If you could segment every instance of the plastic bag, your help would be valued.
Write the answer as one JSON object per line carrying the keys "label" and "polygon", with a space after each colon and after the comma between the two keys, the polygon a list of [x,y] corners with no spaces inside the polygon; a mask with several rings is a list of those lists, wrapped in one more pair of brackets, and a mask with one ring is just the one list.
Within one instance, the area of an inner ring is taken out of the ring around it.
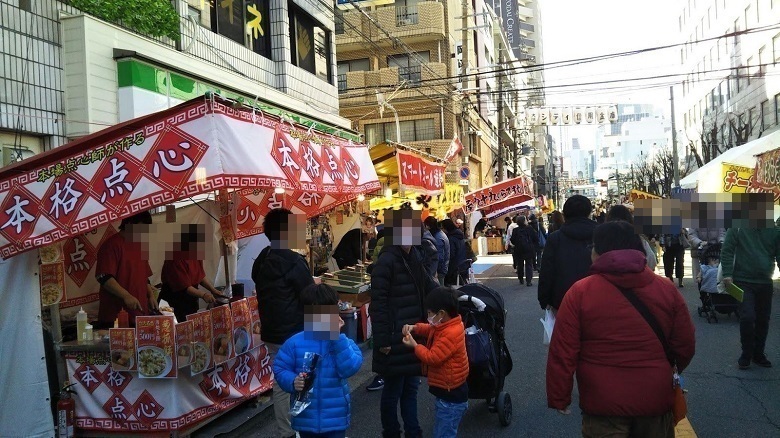
{"label": "plastic bag", "polygon": [[550,309],[546,309],[544,317],[539,319],[544,328],[543,337],[543,345],[549,345],[551,340],[556,319],[554,311]]}
{"label": "plastic bag", "polygon": [[304,390],[294,393],[294,401],[290,411],[290,416],[297,416],[307,408],[311,404],[314,382],[316,375],[316,370],[320,355],[316,353],[306,352],[304,355],[304,360],[302,373],[305,374]]}

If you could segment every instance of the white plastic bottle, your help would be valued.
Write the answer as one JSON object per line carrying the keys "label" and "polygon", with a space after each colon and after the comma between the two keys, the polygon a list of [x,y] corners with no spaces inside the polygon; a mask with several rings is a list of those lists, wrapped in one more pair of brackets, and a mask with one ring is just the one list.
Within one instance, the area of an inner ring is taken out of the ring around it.
{"label": "white plastic bottle", "polygon": [[88,323],[87,318],[88,320],[87,313],[83,310],[82,306],[76,316],[77,328],[77,341],[82,342],[84,338],[85,329]]}

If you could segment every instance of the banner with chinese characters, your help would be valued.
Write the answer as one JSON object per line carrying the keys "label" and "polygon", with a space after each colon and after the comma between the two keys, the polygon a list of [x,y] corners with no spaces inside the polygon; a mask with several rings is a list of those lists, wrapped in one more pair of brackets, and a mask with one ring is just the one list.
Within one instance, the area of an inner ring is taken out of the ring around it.
{"label": "banner with chinese characters", "polygon": [[113,433],[159,434],[159,432],[186,431],[211,417],[234,407],[271,389],[273,380],[270,357],[266,345],[261,345],[248,353],[211,368],[204,373],[191,376],[187,373],[180,373],[176,379],[140,379],[138,373],[111,370],[109,352],[89,352],[67,353],[65,357],[68,378],[74,385],[76,404],[76,436],[86,432],[102,434]]}
{"label": "banner with chinese characters", "polygon": [[353,144],[347,140],[241,108],[215,97],[211,99],[194,99],[173,108],[129,121],[85,137],[48,152],[0,169],[0,255],[4,258],[84,233],[141,211],[223,188],[282,189],[290,193],[319,194],[310,200],[312,209],[320,208],[327,194],[335,199],[345,194],[352,197],[380,189],[380,185],[366,146]]}
{"label": "banner with chinese characters", "polygon": [[397,150],[396,155],[399,177],[399,184],[406,189],[418,190],[428,195],[435,195],[441,193],[444,188],[444,184],[446,168],[446,164],[427,160],[411,152],[401,150]]}
{"label": "banner with chinese characters", "polygon": [[757,155],[754,176],[749,193],[774,193],[775,204],[780,204],[780,148]]}
{"label": "banner with chinese characters", "polygon": [[[282,193],[278,193],[273,189],[262,190],[258,189],[242,189],[230,193],[228,197],[232,200],[235,218],[229,226],[233,227],[232,233],[239,239],[263,233],[262,223],[266,214],[274,208],[285,208],[296,214],[304,215],[309,218],[322,214],[355,199],[353,194],[320,193],[301,191],[294,191]],[[222,226],[227,226],[227,221]]]}
{"label": "banner with chinese characters", "polygon": [[722,180],[723,184],[722,189],[722,193],[747,193],[751,186],[755,169],[725,162],[722,165]]}
{"label": "banner with chinese characters", "polygon": [[521,176],[516,178],[497,183],[493,185],[465,195],[465,204],[463,208],[464,213],[469,214],[499,204],[507,202],[517,204],[534,199],[534,181],[529,177]]}
{"label": "banner with chinese characters", "polygon": [[64,294],[65,286],[64,264],[61,261],[56,263],[44,264],[39,265],[41,303],[44,307],[52,304],[59,303],[62,299]]}

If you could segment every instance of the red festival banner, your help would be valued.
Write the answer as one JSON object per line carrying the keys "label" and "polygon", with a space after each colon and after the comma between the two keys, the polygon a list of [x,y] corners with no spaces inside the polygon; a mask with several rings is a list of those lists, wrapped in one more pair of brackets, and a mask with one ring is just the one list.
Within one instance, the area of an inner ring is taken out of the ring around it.
{"label": "red festival banner", "polygon": [[761,154],[756,157],[756,164],[752,186],[748,189],[748,193],[773,193],[776,204],[780,199],[780,148]]}
{"label": "red festival banner", "polygon": [[452,141],[445,155],[444,160],[447,164],[451,163],[454,158],[462,151],[463,145],[457,136],[455,136]]}
{"label": "red festival banner", "polygon": [[98,132],[0,170],[0,254],[3,258],[79,235],[142,211],[224,188],[272,190],[277,187],[293,194],[318,195],[317,208],[342,200],[345,195],[354,197],[380,189],[380,185],[366,146],[353,144],[348,140],[289,123],[272,116],[260,116],[245,108],[235,108],[232,102],[215,99],[194,99],[167,110],[138,118]]}
{"label": "red festival banner", "polygon": [[517,204],[534,198],[534,184],[531,178],[525,176],[521,176],[516,178],[500,182],[493,185],[465,195],[465,204],[463,208],[464,213],[469,214],[479,210],[509,201],[511,199],[516,198]]}
{"label": "red festival banner", "polygon": [[407,151],[397,150],[396,155],[398,166],[399,180],[399,184],[407,189],[415,189],[423,191],[428,195],[435,195],[443,192],[445,178],[446,164],[426,160],[415,154]]}

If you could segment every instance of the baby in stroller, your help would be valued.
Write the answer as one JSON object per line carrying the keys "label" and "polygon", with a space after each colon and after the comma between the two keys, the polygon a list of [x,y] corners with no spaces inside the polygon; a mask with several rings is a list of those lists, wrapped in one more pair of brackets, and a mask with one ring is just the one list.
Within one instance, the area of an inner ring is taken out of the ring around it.
{"label": "baby in stroller", "polygon": [[719,293],[718,286],[718,272],[720,264],[719,258],[715,256],[710,256],[701,260],[705,263],[702,263],[698,278],[696,279],[700,286],[700,297],[704,306],[707,307],[706,293],[714,294]]}

